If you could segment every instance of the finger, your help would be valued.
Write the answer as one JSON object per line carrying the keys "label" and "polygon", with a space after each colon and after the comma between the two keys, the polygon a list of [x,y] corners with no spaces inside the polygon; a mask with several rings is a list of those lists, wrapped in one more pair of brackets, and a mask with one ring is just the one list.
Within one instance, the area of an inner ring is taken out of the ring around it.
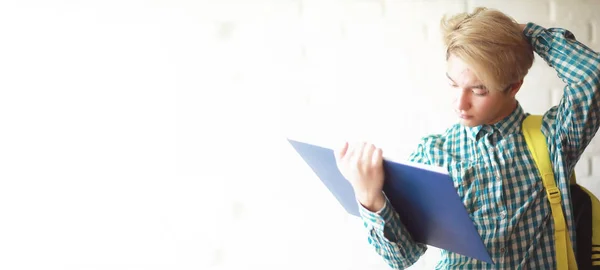
{"label": "finger", "polygon": [[374,151],[374,153],[372,159],[372,163],[374,167],[377,167],[382,165],[383,161],[382,153],[382,149],[378,148]]}
{"label": "finger", "polygon": [[368,144],[364,149],[363,155],[362,158],[362,165],[365,166],[370,166],[373,162],[372,163],[373,158],[373,154],[376,148],[375,147],[373,144]]}
{"label": "finger", "polygon": [[353,153],[352,160],[357,163],[361,161],[361,158],[363,154],[364,149],[366,145],[365,141],[364,142],[358,143]]}
{"label": "finger", "polygon": [[343,158],[341,158],[345,161],[348,161],[352,159],[355,154],[356,148],[356,144],[352,144],[354,145],[348,145],[348,148]]}
{"label": "finger", "polygon": [[344,145],[335,152],[335,156],[337,160],[342,160],[348,151],[349,146],[348,142],[344,142]]}

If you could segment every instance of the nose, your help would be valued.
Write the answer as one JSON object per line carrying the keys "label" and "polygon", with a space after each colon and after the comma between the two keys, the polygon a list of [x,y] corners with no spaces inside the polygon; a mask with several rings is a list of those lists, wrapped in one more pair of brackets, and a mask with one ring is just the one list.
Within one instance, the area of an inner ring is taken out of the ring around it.
{"label": "nose", "polygon": [[467,91],[463,89],[460,89],[457,97],[456,104],[458,110],[461,111],[466,111],[471,107],[470,98],[470,91]]}

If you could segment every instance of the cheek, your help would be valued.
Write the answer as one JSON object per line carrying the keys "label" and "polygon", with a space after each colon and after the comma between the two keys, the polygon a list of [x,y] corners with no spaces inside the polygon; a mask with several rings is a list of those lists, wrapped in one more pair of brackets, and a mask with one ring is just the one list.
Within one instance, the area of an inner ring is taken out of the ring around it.
{"label": "cheek", "polygon": [[493,99],[488,97],[484,97],[486,98],[479,98],[473,99],[472,104],[473,109],[475,109],[476,113],[481,116],[490,115],[488,114],[493,114],[497,111],[500,104],[499,101]]}

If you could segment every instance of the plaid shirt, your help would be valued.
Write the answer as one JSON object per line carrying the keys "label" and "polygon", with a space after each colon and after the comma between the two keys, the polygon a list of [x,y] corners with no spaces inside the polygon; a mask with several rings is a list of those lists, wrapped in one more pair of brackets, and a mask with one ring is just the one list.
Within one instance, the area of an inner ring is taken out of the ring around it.
{"label": "plaid shirt", "polygon": [[[424,138],[410,157],[412,161],[448,168],[456,189],[494,261],[494,265],[443,250],[436,269],[555,269],[554,227],[551,210],[541,178],[521,132],[521,123],[527,115],[519,104],[513,112],[498,123],[471,128],[457,124],[446,130],[444,134],[431,135]],[[562,193],[563,205],[571,205],[568,182],[576,163],[599,127],[600,55],[578,42],[570,31],[558,28],[547,29],[529,22],[523,32],[536,53],[557,71],[558,75],[565,83],[564,94],[559,104],[551,108],[544,114],[542,132],[546,135],[557,184]],[[387,199],[385,206],[377,212],[371,212],[364,208],[359,209],[368,233],[368,240],[378,254],[394,269],[403,269],[415,263],[426,250],[427,246],[413,241]],[[570,231],[571,241],[575,243],[572,208],[567,206],[564,210]]]}

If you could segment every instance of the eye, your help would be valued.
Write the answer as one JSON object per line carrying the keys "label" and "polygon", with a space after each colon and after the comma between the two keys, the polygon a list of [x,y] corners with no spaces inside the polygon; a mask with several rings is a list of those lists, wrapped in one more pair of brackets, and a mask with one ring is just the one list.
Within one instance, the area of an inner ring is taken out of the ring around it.
{"label": "eye", "polygon": [[489,91],[485,89],[474,88],[472,91],[473,94],[477,96],[483,96],[487,95]]}

